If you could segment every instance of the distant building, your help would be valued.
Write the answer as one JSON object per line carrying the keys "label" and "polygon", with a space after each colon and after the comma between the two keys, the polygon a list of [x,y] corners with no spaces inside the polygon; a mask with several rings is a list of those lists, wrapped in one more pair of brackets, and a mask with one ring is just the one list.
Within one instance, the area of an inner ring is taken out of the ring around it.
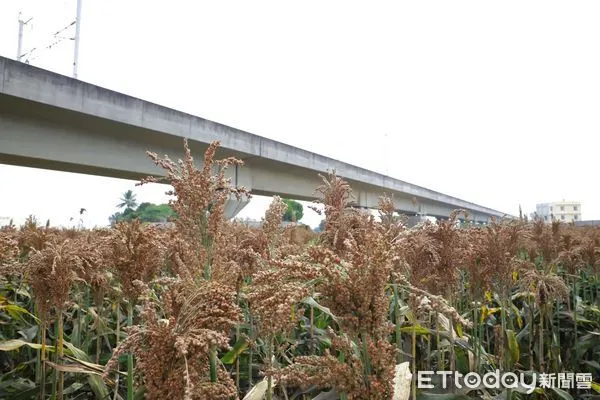
{"label": "distant building", "polygon": [[567,223],[581,221],[581,203],[573,201],[564,201],[536,204],[536,212],[537,216],[546,222],[550,222],[554,220]]}
{"label": "distant building", "polygon": [[233,221],[248,226],[246,227],[255,228],[260,228],[262,225],[262,221],[256,220],[257,219],[244,218],[246,219],[238,218],[233,218]]}
{"label": "distant building", "polygon": [[587,220],[585,221],[579,221],[575,222],[575,225],[578,226],[600,226],[600,220]]}

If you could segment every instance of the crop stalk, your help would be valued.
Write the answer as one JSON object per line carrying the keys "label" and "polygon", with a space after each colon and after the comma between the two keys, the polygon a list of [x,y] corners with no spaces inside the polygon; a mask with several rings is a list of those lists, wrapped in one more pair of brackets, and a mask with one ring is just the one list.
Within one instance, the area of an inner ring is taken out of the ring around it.
{"label": "crop stalk", "polygon": [[501,301],[500,304],[501,318],[502,336],[503,338],[502,343],[504,347],[503,352],[502,350],[503,357],[501,361],[501,365],[504,372],[508,370],[508,363],[505,348],[506,350],[506,340],[505,338],[507,326],[506,325],[506,313],[505,306],[503,301]]}
{"label": "crop stalk", "polygon": [[413,377],[412,382],[412,400],[416,400],[416,378],[417,374],[416,369],[416,318],[415,316],[415,321],[413,322],[412,337],[412,349],[411,349]]}
{"label": "crop stalk", "polygon": [[[120,304],[121,303],[117,302],[116,307],[116,324],[115,333],[116,337],[115,341],[117,347],[118,346],[120,341],[120,318],[121,320]],[[113,400],[117,400],[118,396],[119,382],[120,373],[119,372],[119,363],[117,363],[117,368],[115,382],[115,389],[114,393]]]}
{"label": "crop stalk", "polygon": [[[253,384],[253,346],[251,345],[249,346],[248,365],[248,384],[250,389],[252,388]],[[249,313],[248,315],[248,319],[249,331],[248,335],[251,339],[253,334],[252,321],[252,317]]]}
{"label": "crop stalk", "polygon": [[[134,365],[133,354],[130,352],[127,356],[127,367],[128,371],[127,378],[127,400],[134,400],[134,387],[133,383]],[[127,322],[129,327],[133,326],[133,306],[131,298],[127,304],[127,309],[128,313]]]}
{"label": "crop stalk", "polygon": [[210,379],[213,383],[217,382],[217,349],[215,345],[211,345],[209,352],[210,375]]}
{"label": "crop stalk", "polygon": [[[427,352],[427,359],[426,363],[427,366],[427,370],[431,370],[431,354],[432,336],[430,331],[428,335]],[[432,315],[430,311],[428,314],[428,328],[431,329],[432,325]]]}
{"label": "crop stalk", "polygon": [[438,352],[438,370],[444,370],[444,352],[441,347],[440,335],[440,331],[439,316],[437,309],[435,312],[435,317],[436,339],[436,348]]}
{"label": "crop stalk", "polygon": [[579,366],[579,350],[578,337],[577,314],[577,280],[573,280],[573,309],[574,329],[575,359],[575,365],[573,366],[575,371],[577,371]]}
{"label": "crop stalk", "polygon": [[97,323],[96,321],[97,325],[96,331],[97,335],[96,340],[96,355],[95,360],[96,364],[99,364],[100,360],[101,346],[101,342],[102,338],[101,333],[101,326],[100,328],[101,320],[102,304],[102,300],[99,300],[97,304],[97,317],[96,315]]}
{"label": "crop stalk", "polygon": [[[503,351],[503,357],[502,364],[504,364],[504,372],[508,371],[510,366],[507,354],[511,353],[506,351],[507,343],[507,339],[506,332],[507,328],[506,319],[507,319],[506,310],[505,306],[510,307],[511,301],[510,294],[507,294],[502,297],[500,301],[501,311],[501,315],[502,333],[504,350]],[[508,387],[507,392],[507,399],[512,399],[512,389]],[[505,304],[504,297],[506,300],[506,306]]]}
{"label": "crop stalk", "polygon": [[473,337],[474,352],[475,364],[474,366],[475,372],[479,372],[479,368],[480,346],[479,327],[479,323],[477,317],[477,307],[475,306],[473,310],[473,321],[474,325],[473,332],[474,339]]}
{"label": "crop stalk", "polygon": [[[235,368],[236,378],[235,380],[236,384],[236,388],[239,394],[240,388],[240,356],[238,356],[237,358],[236,356]],[[236,341],[239,340],[240,336],[240,324],[236,324]]]}
{"label": "crop stalk", "polygon": [[314,356],[316,348],[315,350],[314,331],[314,307],[310,306],[310,323],[309,346],[310,354]]}
{"label": "crop stalk", "polygon": [[[273,347],[273,337],[274,336],[270,335],[267,341],[267,363],[266,363],[269,369],[271,369],[272,365]],[[273,395],[272,391],[273,387],[272,377],[269,373],[267,380],[267,387],[266,398],[267,400],[271,400],[273,399]]]}
{"label": "crop stalk", "polygon": [[[52,374],[52,383],[51,394],[50,398],[53,400],[57,400],[57,394],[58,386],[57,388],[58,376],[58,370],[53,367]],[[54,335],[56,342],[56,350],[58,346],[58,328],[59,330],[58,323],[58,312],[57,314],[57,319],[54,324]],[[54,362],[57,364],[59,363],[58,357],[58,353],[59,352],[55,351],[52,357]]]}
{"label": "crop stalk", "polygon": [[[41,350],[40,350],[37,357],[36,358],[35,380],[36,384],[40,382],[41,368],[41,362],[40,358]],[[37,305],[34,305],[34,314],[37,315],[38,313],[38,309]],[[37,337],[38,341],[41,345],[41,330]]]}
{"label": "crop stalk", "polygon": [[[449,361],[450,371],[456,371],[456,354],[455,347],[454,326],[454,322],[452,317],[448,317],[449,323],[450,345],[450,353],[449,357],[450,357]],[[453,306],[457,305],[451,296],[448,303]],[[451,379],[450,381],[450,386],[453,393],[455,392],[455,387]]]}
{"label": "crop stalk", "polygon": [[560,302],[556,300],[556,308],[555,312],[556,320],[556,329],[557,333],[556,335],[557,357],[557,368],[559,371],[562,367],[562,363],[560,339]]}
{"label": "crop stalk", "polygon": [[545,368],[544,363],[544,306],[540,304],[539,309],[539,315],[540,319],[539,328],[539,342],[538,363],[538,367],[540,372],[544,372]]}
{"label": "crop stalk", "polygon": [[397,349],[399,350],[397,356],[397,362],[401,363],[403,359],[402,347],[401,326],[400,306],[398,289],[396,284],[393,285],[394,303],[394,311],[395,333],[395,340]]}
{"label": "crop stalk", "polygon": [[46,376],[46,327],[47,323],[45,314],[44,316],[43,314],[41,319],[40,336],[41,345],[40,354],[40,400],[45,400]]}
{"label": "crop stalk", "polygon": [[[63,326],[62,309],[57,309],[58,327],[58,335],[57,358],[57,364],[61,365],[64,351],[63,347],[64,337]],[[57,400],[63,400],[64,384],[64,371],[58,371],[58,383]]]}
{"label": "crop stalk", "polygon": [[534,311],[532,303],[532,296],[528,294],[528,306],[530,315],[529,332],[530,337],[529,344],[529,369],[533,371],[534,369],[534,358],[535,360],[534,353],[534,326],[535,318]]}

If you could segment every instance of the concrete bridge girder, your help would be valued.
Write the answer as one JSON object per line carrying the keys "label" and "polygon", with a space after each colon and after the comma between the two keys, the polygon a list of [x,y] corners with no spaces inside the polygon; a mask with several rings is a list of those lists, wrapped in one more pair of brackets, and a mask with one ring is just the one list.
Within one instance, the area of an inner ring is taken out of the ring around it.
{"label": "concrete bridge girder", "polygon": [[[211,141],[220,140],[222,147],[218,150],[217,159],[231,156],[244,160],[246,165],[228,171],[233,184],[245,186],[255,194],[270,195],[275,194],[300,200],[313,200],[315,188],[322,183],[318,175],[332,168],[348,181],[357,196],[357,204],[371,208],[377,208],[380,196],[385,192],[392,194],[398,209],[433,215],[448,215],[455,208],[469,208],[477,218],[492,215],[501,216],[500,212],[374,172],[233,128],[47,71],[0,57],[0,163],[19,165],[137,180],[143,176],[164,174],[145,154],[149,150],[176,160],[183,157],[182,141],[184,137],[188,138],[195,158],[200,164],[204,150]],[[417,207],[413,203],[412,198],[418,198]],[[232,205],[232,211],[240,208]]]}
{"label": "concrete bridge girder", "polygon": [[[85,128],[81,126],[73,127],[45,119],[35,119],[13,114],[0,113],[0,162],[8,164],[23,165],[137,180],[148,175],[162,176],[164,171],[153,164],[146,151],[156,152],[160,157],[167,155],[174,161],[183,158],[183,142],[179,140],[168,142],[140,141],[133,135],[111,130],[98,120],[98,125]],[[275,186],[279,195],[310,201],[315,200],[315,190],[322,182],[317,173],[306,169],[296,169],[294,174],[290,174],[287,170],[273,167],[266,162],[253,158],[246,159],[244,165],[230,167],[226,173],[234,186],[243,186],[254,194],[265,195],[273,195]],[[425,204],[415,203],[408,197],[395,194],[393,198],[396,210],[424,215],[448,215],[454,209],[446,205]],[[380,197],[385,193],[383,189],[360,182],[349,181],[353,190],[354,199],[359,206],[372,209],[378,209]],[[193,155],[199,169],[203,164],[203,153],[207,146],[192,145]],[[236,200],[236,206],[231,205],[231,210],[236,210],[232,217],[244,207]],[[487,220],[487,217],[473,215],[477,219]]]}

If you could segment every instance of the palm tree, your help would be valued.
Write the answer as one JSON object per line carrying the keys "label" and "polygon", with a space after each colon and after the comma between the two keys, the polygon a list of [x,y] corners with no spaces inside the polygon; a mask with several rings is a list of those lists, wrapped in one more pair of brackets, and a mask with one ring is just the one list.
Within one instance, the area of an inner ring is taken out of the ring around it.
{"label": "palm tree", "polygon": [[120,212],[116,212],[118,213],[115,213],[109,217],[109,222],[111,226],[114,226],[119,220],[122,215]]}
{"label": "palm tree", "polygon": [[137,202],[135,195],[134,195],[132,190],[127,190],[120,199],[121,203],[117,205],[118,208],[122,208],[125,207],[125,211],[129,210],[133,210],[138,205]]}

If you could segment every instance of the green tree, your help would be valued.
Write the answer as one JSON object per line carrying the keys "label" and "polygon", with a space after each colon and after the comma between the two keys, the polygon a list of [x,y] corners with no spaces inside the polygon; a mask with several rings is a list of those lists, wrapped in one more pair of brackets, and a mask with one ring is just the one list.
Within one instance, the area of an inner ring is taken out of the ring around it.
{"label": "green tree", "polygon": [[314,232],[322,232],[324,230],[325,226],[326,219],[322,219],[319,224],[317,228],[315,228]]}
{"label": "green tree", "polygon": [[134,210],[137,206],[138,205],[136,197],[132,190],[127,190],[120,199],[121,203],[120,203],[116,206],[121,209],[125,207],[125,211],[130,210]]}
{"label": "green tree", "polygon": [[142,203],[135,211],[132,215],[132,218],[139,218],[141,222],[166,222],[170,219],[175,217],[176,214],[171,207],[167,204],[163,204],[157,205],[150,203]]}
{"label": "green tree", "polygon": [[111,226],[122,219],[122,214],[121,212],[117,212],[109,216],[109,221]]}
{"label": "green tree", "polygon": [[294,200],[288,199],[283,200],[287,207],[282,219],[285,221],[293,222],[297,222],[301,220],[303,216],[303,205],[298,202]]}
{"label": "green tree", "polygon": [[110,216],[109,219],[111,225],[120,221],[129,221],[134,219],[138,219],[142,222],[166,222],[170,219],[175,218],[176,214],[168,204],[162,204],[158,205],[146,202],[140,204],[136,209],[128,208],[123,212],[118,212]]}

